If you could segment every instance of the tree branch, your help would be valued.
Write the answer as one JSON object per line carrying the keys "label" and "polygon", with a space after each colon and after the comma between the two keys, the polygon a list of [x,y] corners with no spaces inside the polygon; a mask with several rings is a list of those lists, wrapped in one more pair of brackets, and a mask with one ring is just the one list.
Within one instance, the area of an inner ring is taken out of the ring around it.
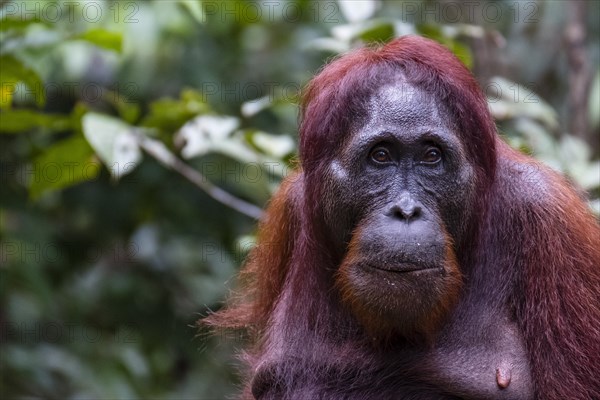
{"label": "tree branch", "polygon": [[176,156],[162,143],[148,137],[135,129],[133,133],[140,147],[165,166],[177,172],[201,189],[214,199],[245,215],[255,219],[260,219],[263,213],[262,209],[233,195],[210,182],[206,176],[189,166]]}

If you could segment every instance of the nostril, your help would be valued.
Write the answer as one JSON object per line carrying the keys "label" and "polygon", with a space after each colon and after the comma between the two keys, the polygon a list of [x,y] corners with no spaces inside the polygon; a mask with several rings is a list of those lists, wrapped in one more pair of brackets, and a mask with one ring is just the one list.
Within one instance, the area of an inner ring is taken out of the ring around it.
{"label": "nostril", "polygon": [[413,199],[408,193],[403,193],[397,203],[392,206],[391,213],[395,218],[407,220],[407,221],[420,216],[421,212],[421,208]]}
{"label": "nostril", "polygon": [[395,210],[395,214],[397,218],[409,220],[413,218],[418,217],[420,213],[420,208],[417,207],[413,205],[409,207],[399,207]]}

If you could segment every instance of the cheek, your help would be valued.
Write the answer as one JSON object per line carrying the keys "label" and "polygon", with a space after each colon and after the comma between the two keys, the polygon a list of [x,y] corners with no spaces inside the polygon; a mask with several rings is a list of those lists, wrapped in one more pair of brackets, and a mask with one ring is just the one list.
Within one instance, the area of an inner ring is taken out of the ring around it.
{"label": "cheek", "polygon": [[383,175],[375,176],[369,176],[349,170],[337,162],[333,162],[323,179],[321,198],[325,225],[334,235],[336,239],[347,244],[352,230],[356,227],[357,222],[381,210],[388,199],[386,194],[393,180]]}
{"label": "cheek", "polygon": [[475,175],[473,169],[470,165],[465,165],[450,186],[448,191],[445,197],[447,204],[442,205],[440,209],[444,212],[444,219],[451,235],[456,238],[461,237],[469,216],[473,209],[476,198],[476,186]]}
{"label": "cheek", "polygon": [[328,172],[326,176],[326,180],[333,182],[337,182],[344,183],[349,181],[349,174],[347,170],[341,165],[339,161],[334,160],[330,165]]}
{"label": "cheek", "polygon": [[347,192],[351,191],[353,182],[350,178],[348,171],[341,166],[338,161],[333,161],[323,177],[321,198],[323,202],[323,207],[325,211],[328,225],[333,222],[336,215],[339,217],[341,209],[347,208],[350,204],[345,204],[347,199]]}
{"label": "cheek", "polygon": [[323,212],[324,224],[336,244],[344,244],[349,240],[348,235],[352,228],[357,214],[354,203],[350,194],[354,192],[356,183],[351,179],[348,171],[341,166],[338,162],[334,161],[324,175],[321,188],[321,205]]}
{"label": "cheek", "polygon": [[455,238],[459,238],[464,230],[464,225],[475,203],[476,193],[475,189],[476,185],[474,170],[469,164],[465,164],[459,170],[453,171],[448,175],[429,180],[425,179],[420,180],[419,184],[428,195],[422,200],[427,203],[430,209],[436,211],[446,227],[451,237]]}
{"label": "cheek", "polygon": [[378,173],[365,173],[364,168],[361,164],[361,160],[353,160],[345,162],[345,167],[340,161],[333,161],[327,171],[323,179],[324,183],[322,187],[323,193],[323,198],[332,198],[336,205],[338,214],[346,212],[355,213],[370,209],[376,208],[385,198],[387,193],[395,180],[394,172],[390,170],[381,171]]}

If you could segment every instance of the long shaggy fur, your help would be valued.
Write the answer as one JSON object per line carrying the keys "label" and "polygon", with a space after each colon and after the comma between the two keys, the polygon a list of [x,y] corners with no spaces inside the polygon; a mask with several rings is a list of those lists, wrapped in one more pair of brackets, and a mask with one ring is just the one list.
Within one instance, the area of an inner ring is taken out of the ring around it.
{"label": "long shaggy fur", "polygon": [[372,347],[368,336],[341,302],[339,291],[335,289],[335,275],[344,255],[334,253],[324,225],[318,199],[326,192],[321,178],[331,159],[332,149],[345,139],[353,113],[360,112],[360,102],[373,83],[402,72],[411,83],[432,92],[447,106],[471,159],[476,167],[477,198],[465,240],[457,245],[456,264],[471,277],[468,284],[477,288],[481,302],[508,304],[523,335],[531,369],[536,399],[600,399],[600,228],[584,202],[563,178],[541,165],[509,148],[498,137],[484,97],[470,72],[444,47],[422,38],[408,35],[377,49],[365,48],[343,56],[325,67],[308,86],[304,96],[300,129],[300,154],[302,167],[285,181],[273,199],[259,230],[259,242],[241,272],[239,292],[224,309],[202,321],[215,327],[241,329],[250,333],[251,342],[246,353],[247,383],[243,396],[271,398],[394,398],[400,392],[407,399],[430,398],[426,388],[412,391],[419,377],[413,370],[413,355],[405,342],[382,351]]}

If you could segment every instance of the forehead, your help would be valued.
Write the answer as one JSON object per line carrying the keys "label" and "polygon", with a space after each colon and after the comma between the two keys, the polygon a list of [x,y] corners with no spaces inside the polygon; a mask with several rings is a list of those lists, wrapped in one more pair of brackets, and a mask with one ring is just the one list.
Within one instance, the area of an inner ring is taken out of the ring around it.
{"label": "forehead", "polygon": [[364,99],[361,115],[356,115],[349,131],[337,153],[338,158],[350,162],[358,154],[367,150],[379,141],[392,141],[406,145],[416,144],[425,140],[437,142],[454,151],[458,154],[462,154],[464,149],[456,132],[455,124],[438,97],[403,80],[399,80],[381,85]]}
{"label": "forehead", "polygon": [[443,121],[437,99],[431,94],[403,80],[399,80],[381,85],[366,101],[366,107],[367,114],[366,125],[381,124],[392,124],[397,127],[405,126],[410,127],[417,125],[425,126],[430,125],[439,126],[443,124]]}

